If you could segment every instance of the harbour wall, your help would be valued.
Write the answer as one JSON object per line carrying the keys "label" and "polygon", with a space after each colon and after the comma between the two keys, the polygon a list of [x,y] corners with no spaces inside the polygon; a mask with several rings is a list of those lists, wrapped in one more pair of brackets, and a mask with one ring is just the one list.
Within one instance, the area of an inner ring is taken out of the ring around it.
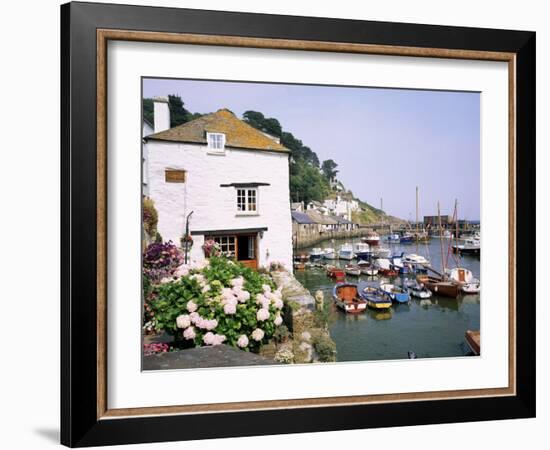
{"label": "harbour wall", "polygon": [[311,246],[326,240],[335,239],[355,238],[365,236],[367,232],[367,228],[359,228],[351,231],[325,231],[321,233],[315,232],[310,232],[303,230],[298,230],[295,232],[293,237],[294,241],[294,248],[298,250]]}

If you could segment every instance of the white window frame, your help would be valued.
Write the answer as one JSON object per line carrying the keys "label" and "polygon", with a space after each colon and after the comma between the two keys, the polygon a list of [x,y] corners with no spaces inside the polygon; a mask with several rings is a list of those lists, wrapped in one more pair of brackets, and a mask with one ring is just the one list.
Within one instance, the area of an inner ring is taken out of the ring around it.
{"label": "white window frame", "polygon": [[[259,191],[257,187],[236,187],[236,205],[237,215],[259,215]],[[244,209],[240,209],[239,199],[242,198],[241,191],[244,191]],[[251,204],[250,200],[251,196],[250,195],[251,192],[254,192],[254,196],[255,202]],[[250,209],[252,204],[255,206],[255,209]]]}
{"label": "white window frame", "polygon": [[207,132],[207,141],[208,153],[211,154],[221,155],[225,155],[225,146],[226,138],[224,133],[211,133]]}

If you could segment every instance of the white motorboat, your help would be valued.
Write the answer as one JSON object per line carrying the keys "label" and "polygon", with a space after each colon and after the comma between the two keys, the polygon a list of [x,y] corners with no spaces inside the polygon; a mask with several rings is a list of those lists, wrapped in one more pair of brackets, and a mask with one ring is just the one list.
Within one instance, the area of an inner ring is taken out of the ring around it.
{"label": "white motorboat", "polygon": [[423,265],[429,265],[430,261],[424,257],[420,255],[414,254],[407,254],[403,256],[403,262],[407,263]]}
{"label": "white motorboat", "polygon": [[336,253],[334,249],[332,248],[326,248],[324,249],[323,250],[323,258],[326,259],[332,260],[336,259]]}
{"label": "white motorboat", "polygon": [[470,254],[479,255],[481,251],[481,243],[479,239],[472,237],[464,239],[462,244],[453,244],[452,246],[453,252],[461,254]]}
{"label": "white motorboat", "polygon": [[355,255],[354,254],[352,245],[348,243],[341,245],[338,255],[339,259],[347,260],[351,260],[353,259]]}
{"label": "white motorboat", "polygon": [[462,287],[462,291],[466,294],[476,294],[480,293],[480,283],[479,279],[474,281],[463,285]]}
{"label": "white motorboat", "polygon": [[311,261],[315,261],[321,259],[323,256],[323,250],[320,248],[313,248],[309,253],[309,257]]}
{"label": "white motorboat", "polygon": [[375,257],[382,258],[389,258],[391,255],[391,250],[387,247],[386,247],[379,246],[374,249],[373,250],[373,254]]}
{"label": "white motorboat", "polygon": [[416,281],[412,281],[412,282],[406,284],[407,289],[409,294],[414,297],[422,299],[428,299],[433,295],[431,291],[429,290],[424,286]]}
{"label": "white motorboat", "polygon": [[368,259],[371,255],[370,247],[367,243],[359,242],[361,243],[356,243],[353,245],[353,249],[355,256],[358,260],[364,260]]}
{"label": "white motorboat", "polygon": [[360,269],[362,274],[370,276],[374,276],[378,274],[378,269],[371,264],[370,262],[364,261],[359,261],[357,265]]}

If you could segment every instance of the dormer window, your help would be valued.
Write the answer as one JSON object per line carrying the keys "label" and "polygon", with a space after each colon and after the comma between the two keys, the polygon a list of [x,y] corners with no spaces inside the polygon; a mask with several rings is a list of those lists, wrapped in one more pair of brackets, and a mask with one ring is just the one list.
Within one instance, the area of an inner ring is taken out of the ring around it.
{"label": "dormer window", "polygon": [[211,153],[216,153],[223,154],[225,149],[225,134],[221,133],[207,133],[207,142],[208,148]]}

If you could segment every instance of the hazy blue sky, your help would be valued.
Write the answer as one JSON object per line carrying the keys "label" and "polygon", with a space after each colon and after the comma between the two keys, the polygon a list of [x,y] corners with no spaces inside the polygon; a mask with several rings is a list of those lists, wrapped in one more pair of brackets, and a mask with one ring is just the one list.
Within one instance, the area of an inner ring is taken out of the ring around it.
{"label": "hazy blue sky", "polygon": [[455,198],[459,199],[459,217],[474,220],[480,218],[480,97],[478,93],[367,88],[178,80],[145,79],[143,89],[144,97],[173,94],[180,95],[189,111],[203,113],[213,112],[221,108],[228,108],[240,117],[247,110],[261,111],[266,117],[277,118],[285,131],[290,132],[317,153],[320,160],[333,159],[338,163],[338,178],[358,197],[378,208],[382,197],[385,212],[402,218],[415,220],[415,186],[420,188],[419,216],[437,214],[437,200],[441,203],[442,214],[452,214]]}

